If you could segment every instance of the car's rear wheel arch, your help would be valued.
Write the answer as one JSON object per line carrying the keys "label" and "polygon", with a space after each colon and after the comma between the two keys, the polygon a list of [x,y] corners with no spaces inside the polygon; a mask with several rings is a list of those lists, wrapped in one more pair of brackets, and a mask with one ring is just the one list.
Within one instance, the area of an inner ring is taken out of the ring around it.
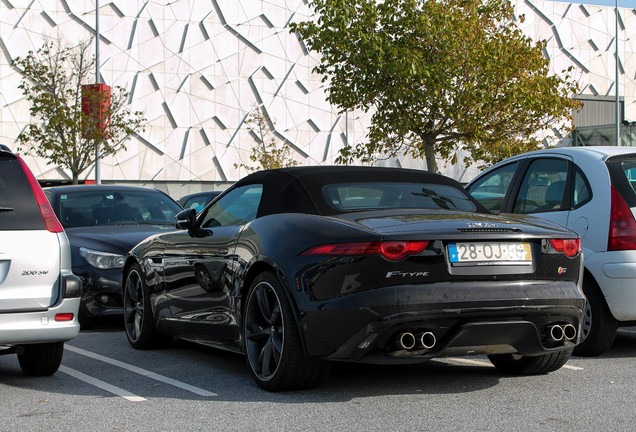
{"label": "car's rear wheel arch", "polygon": [[[610,348],[613,343],[619,323],[613,316],[600,286],[590,271],[585,269],[583,281],[583,289],[588,301],[584,314],[581,332],[582,339],[578,345],[574,348],[574,354],[580,356],[597,356],[603,354]],[[594,304],[593,308],[589,304]]]}
{"label": "car's rear wheel arch", "polygon": [[[281,286],[289,288],[288,284],[280,269],[273,263],[265,261],[257,261],[249,267],[245,276],[242,282],[240,295],[241,297],[241,317],[245,316],[246,301],[249,290],[252,285],[254,280],[261,274],[268,272],[274,274]],[[298,330],[303,351],[307,354],[306,346],[304,338],[304,334],[301,330],[300,325],[300,319],[296,302],[289,289],[284,289],[284,294],[291,307],[294,318],[294,324]],[[242,341],[242,345],[241,349],[245,352],[245,341]]]}

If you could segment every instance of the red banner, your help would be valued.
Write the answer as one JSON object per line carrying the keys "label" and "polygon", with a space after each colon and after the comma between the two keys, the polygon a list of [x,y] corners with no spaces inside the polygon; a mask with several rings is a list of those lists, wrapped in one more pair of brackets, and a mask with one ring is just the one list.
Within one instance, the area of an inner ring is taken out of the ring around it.
{"label": "red banner", "polygon": [[[82,112],[91,119],[85,127],[84,135],[96,138],[107,139],[109,134],[110,118],[111,88],[105,84],[90,84],[82,86]],[[98,130],[92,132],[93,127]]]}

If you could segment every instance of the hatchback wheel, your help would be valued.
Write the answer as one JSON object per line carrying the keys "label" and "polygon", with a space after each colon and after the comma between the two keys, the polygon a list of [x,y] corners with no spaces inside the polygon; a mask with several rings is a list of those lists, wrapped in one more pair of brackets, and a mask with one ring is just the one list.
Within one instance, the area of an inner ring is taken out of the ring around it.
{"label": "hatchback wheel", "polygon": [[253,378],[260,387],[269,391],[277,391],[312,388],[319,384],[328,371],[328,364],[323,360],[306,356],[301,345],[299,333],[287,298],[276,278],[272,273],[267,272],[258,276],[249,290],[246,301],[243,329],[246,356]]}
{"label": "hatchback wheel", "polygon": [[129,342],[134,348],[141,349],[152,348],[158,341],[158,337],[156,333],[154,320],[149,300],[148,286],[145,281],[145,277],[141,268],[136,262],[128,270],[124,279],[123,305],[125,329],[127,338]]}
{"label": "hatchback wheel", "polygon": [[581,335],[581,341],[574,349],[574,355],[581,356],[597,356],[606,352],[612,345],[616,335],[618,323],[609,310],[597,284],[591,278],[585,278],[583,286],[583,290],[587,300],[583,321]]}

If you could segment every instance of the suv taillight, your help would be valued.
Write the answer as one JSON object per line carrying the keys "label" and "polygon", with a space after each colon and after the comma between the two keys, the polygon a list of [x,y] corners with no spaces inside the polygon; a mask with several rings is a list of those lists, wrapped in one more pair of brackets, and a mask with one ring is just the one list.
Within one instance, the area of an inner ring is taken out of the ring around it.
{"label": "suv taillight", "polygon": [[611,190],[611,204],[610,219],[608,239],[608,251],[625,250],[629,250],[636,249],[636,223],[632,211],[618,191],[612,185]]}
{"label": "suv taillight", "polygon": [[17,156],[28,179],[32,190],[36,199],[39,209],[47,230],[54,233],[63,232],[63,227],[55,215],[53,210],[37,180],[22,158]]}

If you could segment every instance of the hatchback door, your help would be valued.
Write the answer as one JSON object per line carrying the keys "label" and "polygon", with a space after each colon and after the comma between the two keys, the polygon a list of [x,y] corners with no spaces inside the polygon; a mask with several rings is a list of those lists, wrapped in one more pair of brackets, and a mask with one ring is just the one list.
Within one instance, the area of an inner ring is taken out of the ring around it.
{"label": "hatchback door", "polygon": [[57,288],[61,258],[60,246],[57,234],[48,231],[40,214],[40,210],[20,162],[15,156],[0,152],[0,216],[0,312],[26,310],[36,310],[49,307],[57,300]]}

